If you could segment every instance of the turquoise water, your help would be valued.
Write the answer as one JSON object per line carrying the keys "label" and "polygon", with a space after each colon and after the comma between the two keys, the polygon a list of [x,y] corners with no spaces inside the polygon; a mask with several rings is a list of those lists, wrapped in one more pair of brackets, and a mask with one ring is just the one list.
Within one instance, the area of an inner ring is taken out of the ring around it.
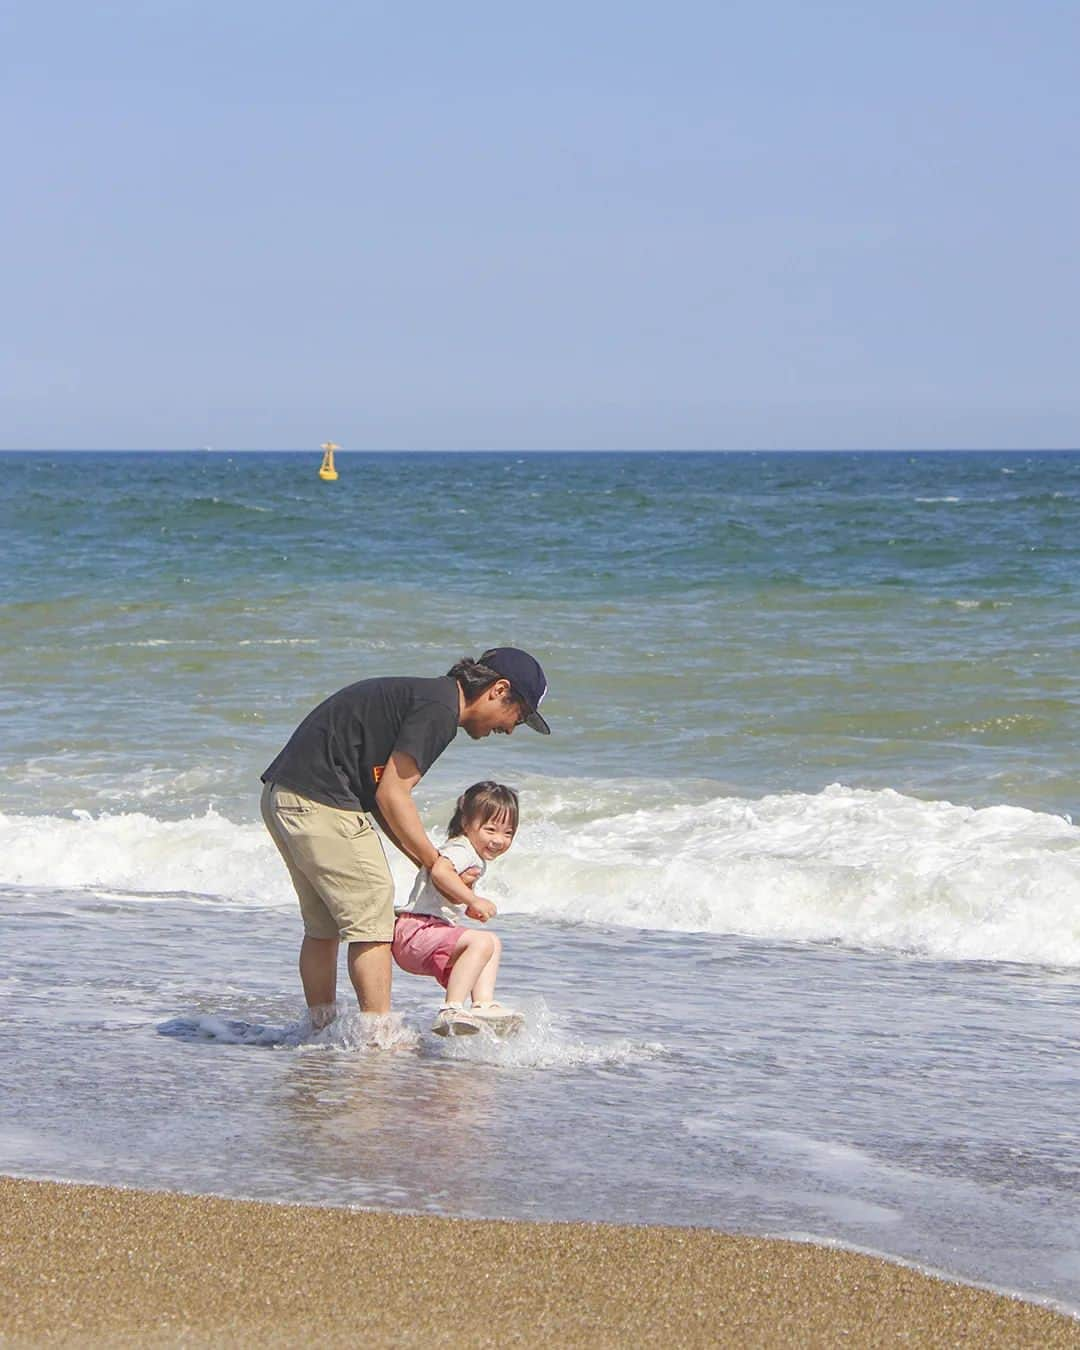
{"label": "turquoise water", "polygon": [[[320,483],[316,454],[39,454],[2,454],[3,789],[0,798],[0,924],[6,943],[1,1044],[21,1070],[0,1134],[5,1171],[405,1208],[697,1223],[838,1239],[1080,1305],[1075,1101],[1080,954],[1078,565],[1080,454],[340,454],[338,483]],[[420,807],[434,832],[465,783],[495,775],[523,789],[523,830],[490,881],[507,941],[506,988],[532,1012],[532,1038],[503,1050],[435,1046],[424,1034],[433,1001],[426,983],[399,976],[394,1054],[371,1051],[362,1022],[345,1017],[329,1041],[304,1035],[294,971],[297,926],[286,878],[257,820],[257,776],[304,713],[332,689],[369,674],[440,674],[458,657],[504,642],[529,647],[548,669],[553,736],[454,744],[420,787]],[[456,1191],[415,1180],[366,1134],[447,1159],[436,1103],[481,1145]],[[678,1138],[676,1156],[654,1150],[658,1130]],[[526,1174],[512,1140],[531,1140]],[[345,1159],[326,1140],[351,1140]]]}
{"label": "turquoise water", "polygon": [[3,522],[9,562],[0,586],[12,663],[7,672],[7,770],[10,807],[137,806],[148,790],[171,813],[209,800],[248,815],[251,777],[302,713],[329,690],[371,671],[443,671],[455,656],[504,640],[536,648],[549,668],[559,734],[548,746],[514,746],[509,772],[711,779],[739,792],[815,791],[835,780],[982,805],[1004,803],[1057,812],[1075,810],[1080,455],[341,455],[341,481],[321,484],[308,454],[4,455]]}

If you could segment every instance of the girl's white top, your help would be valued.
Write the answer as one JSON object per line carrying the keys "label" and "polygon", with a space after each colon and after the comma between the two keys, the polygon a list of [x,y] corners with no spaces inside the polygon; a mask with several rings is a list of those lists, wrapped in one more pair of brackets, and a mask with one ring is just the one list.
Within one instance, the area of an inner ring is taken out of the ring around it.
{"label": "girl's white top", "polygon": [[[458,924],[464,912],[464,907],[451,905],[433,884],[429,870],[421,869],[417,874],[408,901],[404,904],[394,906],[397,914],[408,913],[438,917],[451,924]],[[450,859],[459,875],[471,868],[478,868],[481,876],[486,870],[486,865],[465,836],[455,836],[440,847],[440,854]]]}

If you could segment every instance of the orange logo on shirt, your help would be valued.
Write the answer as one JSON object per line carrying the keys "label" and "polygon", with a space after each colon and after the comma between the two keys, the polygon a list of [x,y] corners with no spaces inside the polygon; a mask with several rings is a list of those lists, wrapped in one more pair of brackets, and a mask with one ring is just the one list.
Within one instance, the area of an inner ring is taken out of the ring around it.
{"label": "orange logo on shirt", "polygon": [[373,780],[376,785],[380,782],[386,766],[384,765],[376,765],[372,767],[372,774]]}

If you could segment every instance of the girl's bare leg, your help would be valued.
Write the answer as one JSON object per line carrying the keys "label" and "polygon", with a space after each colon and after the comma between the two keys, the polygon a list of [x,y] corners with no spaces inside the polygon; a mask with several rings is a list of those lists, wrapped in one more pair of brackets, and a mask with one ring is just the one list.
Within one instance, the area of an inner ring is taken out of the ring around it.
{"label": "girl's bare leg", "polygon": [[495,989],[502,948],[501,939],[492,934],[488,934],[494,944],[494,950],[474,982],[472,990],[472,1003],[488,1003],[494,1001],[495,995]]}
{"label": "girl's bare leg", "polygon": [[490,1002],[493,998],[501,951],[501,940],[493,934],[470,930],[462,936],[453,954],[450,969],[450,976],[446,991],[446,1002],[462,1004],[470,993],[474,1002]]}

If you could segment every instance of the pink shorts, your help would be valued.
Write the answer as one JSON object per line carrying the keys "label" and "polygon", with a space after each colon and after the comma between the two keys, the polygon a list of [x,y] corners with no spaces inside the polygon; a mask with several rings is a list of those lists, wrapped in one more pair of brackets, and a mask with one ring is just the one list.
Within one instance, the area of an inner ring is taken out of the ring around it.
{"label": "pink shorts", "polygon": [[407,913],[396,916],[392,949],[393,958],[401,968],[409,973],[434,977],[444,989],[448,986],[449,968],[456,946],[469,930],[448,923],[434,916]]}

